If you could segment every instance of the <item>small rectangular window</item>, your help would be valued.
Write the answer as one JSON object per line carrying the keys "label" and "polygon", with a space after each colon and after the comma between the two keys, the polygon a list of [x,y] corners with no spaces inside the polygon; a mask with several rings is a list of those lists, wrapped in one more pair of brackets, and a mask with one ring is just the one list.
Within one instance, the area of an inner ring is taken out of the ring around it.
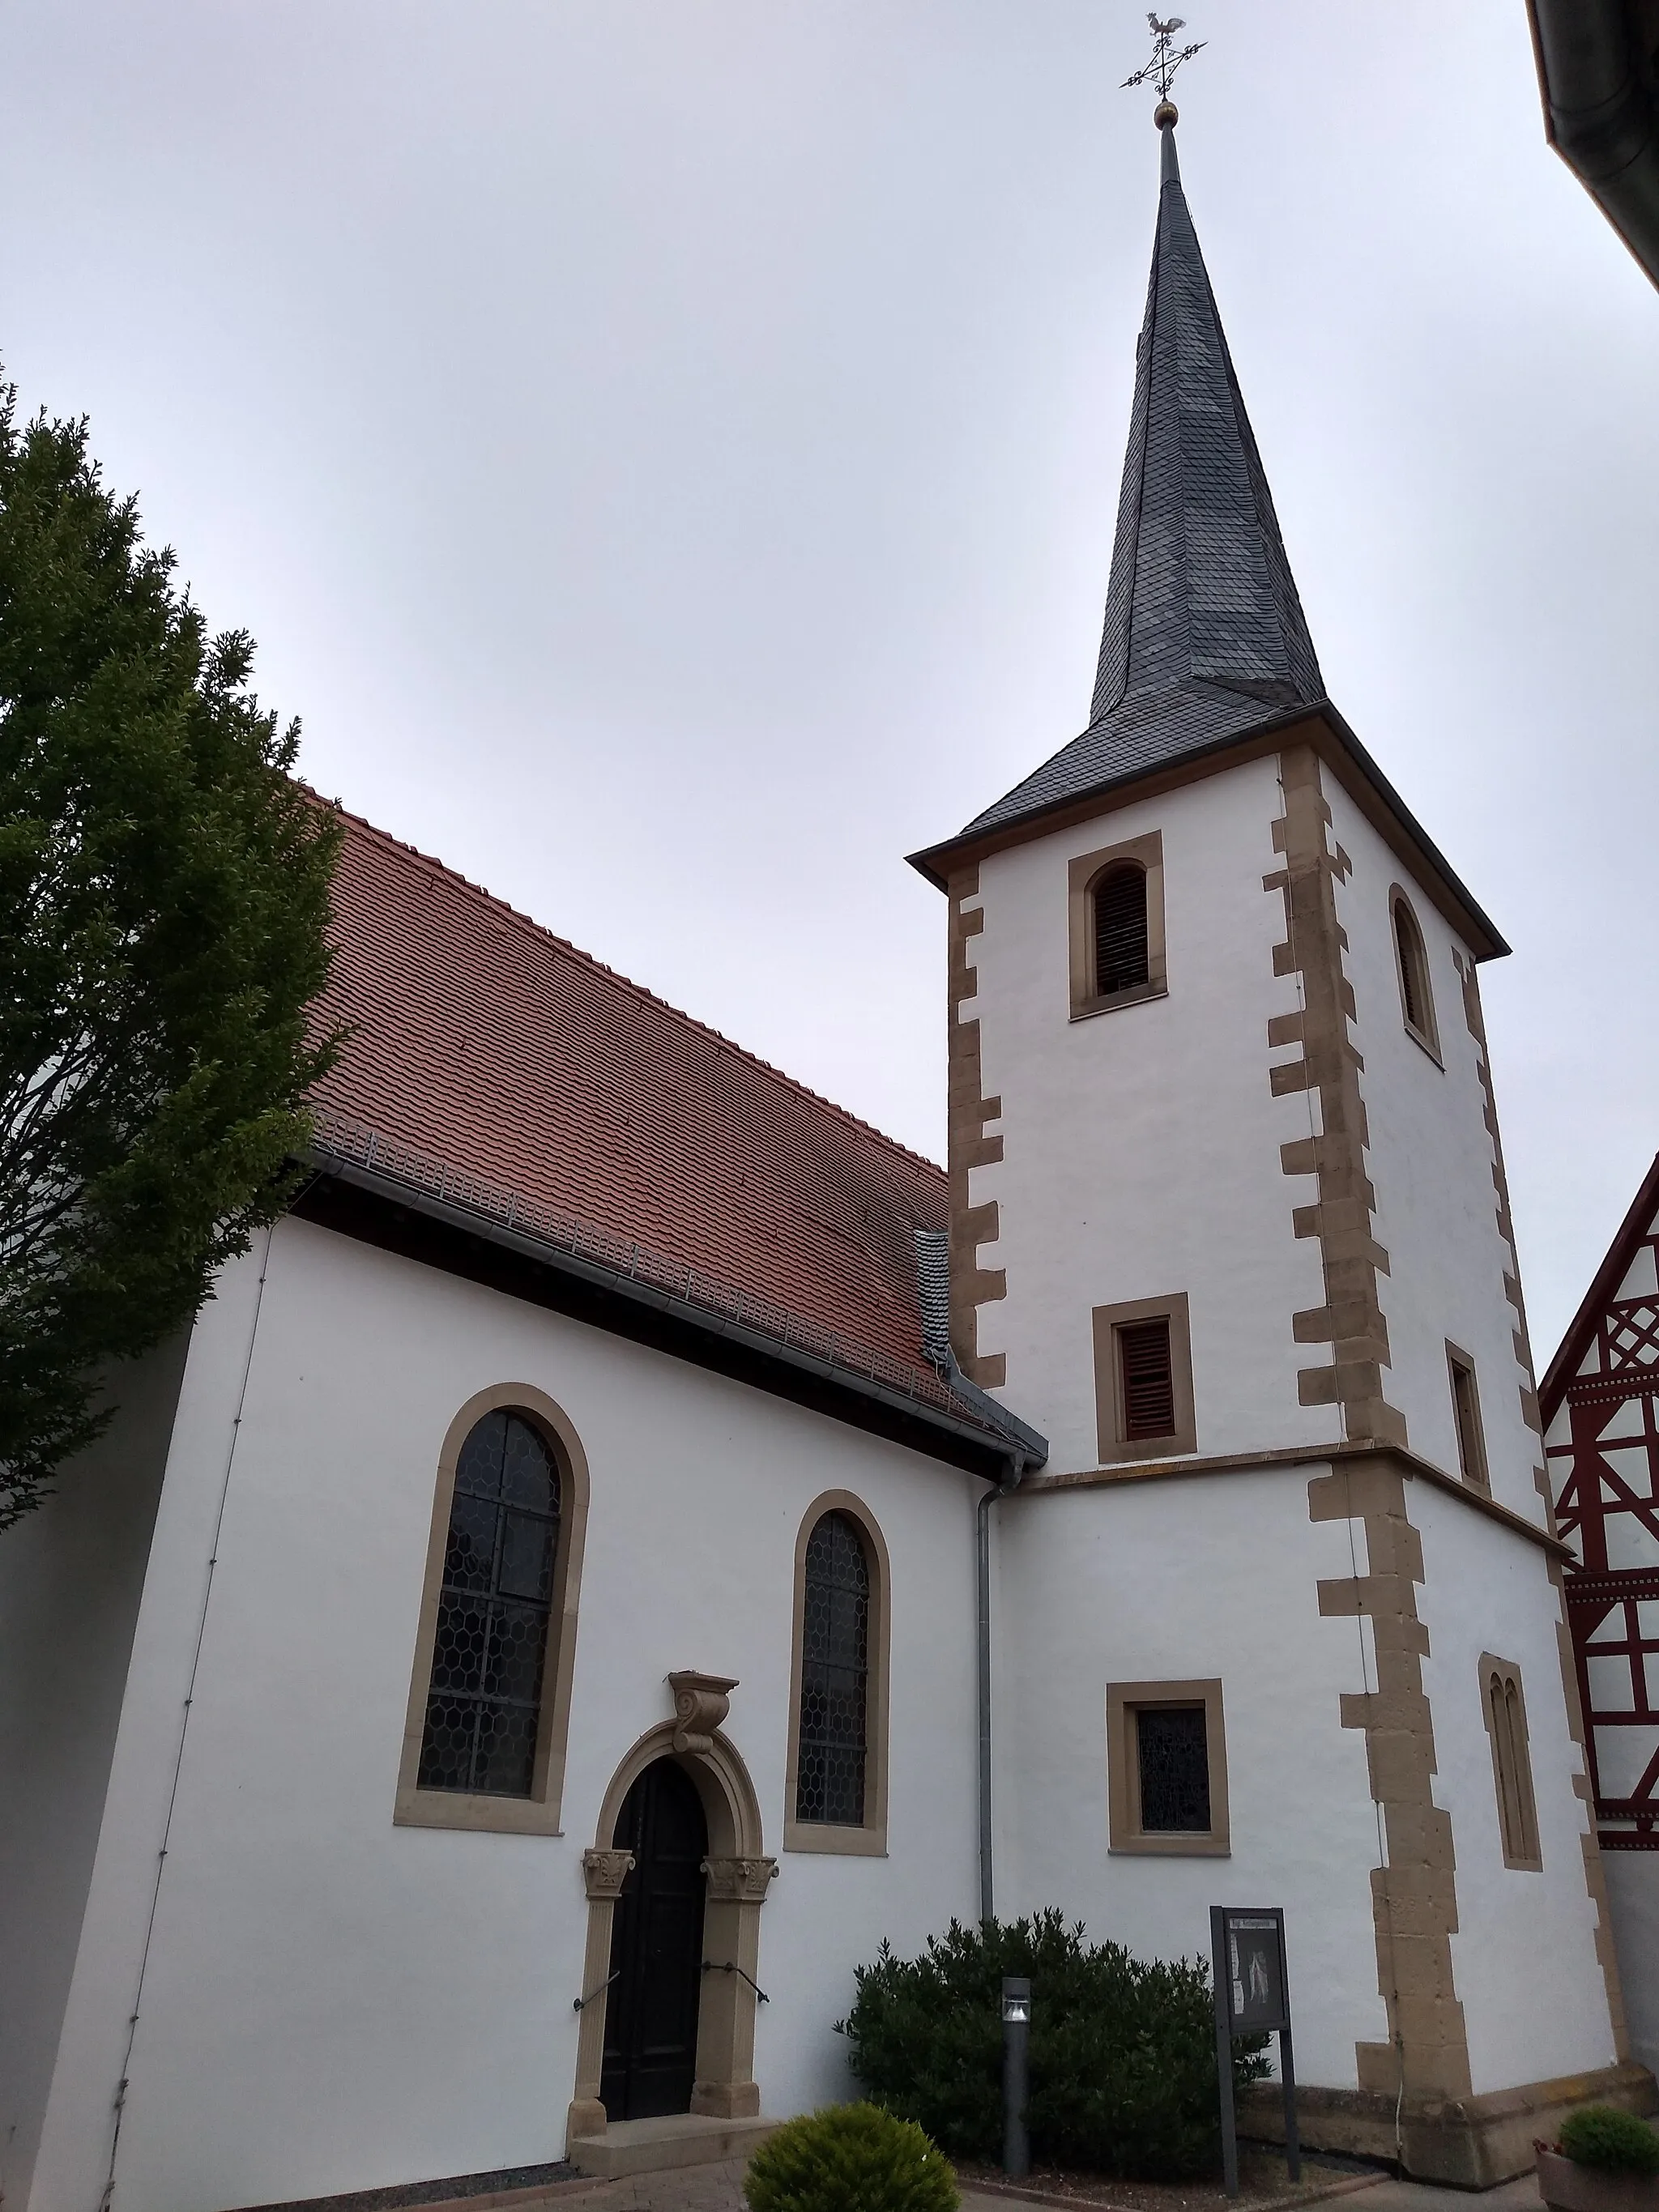
{"label": "small rectangular window", "polygon": [[1474,1367],[1470,1357],[1449,1342],[1446,1348],[1460,1472],[1466,1482],[1483,1489],[1490,1487]]}
{"label": "small rectangular window", "polygon": [[1518,1666],[1484,1653],[1480,1662],[1483,1715],[1491,1745],[1501,1845],[1504,1866],[1517,1870],[1541,1871],[1542,1864],[1524,1705]]}
{"label": "small rectangular window", "polygon": [[1109,1841],[1113,1851],[1196,1856],[1225,1856],[1230,1848],[1221,1682],[1213,1680],[1107,1685],[1106,1695]]}
{"label": "small rectangular window", "polygon": [[1179,1456],[1197,1451],[1188,1300],[1181,1292],[1093,1310],[1098,1446],[1101,1464]]}

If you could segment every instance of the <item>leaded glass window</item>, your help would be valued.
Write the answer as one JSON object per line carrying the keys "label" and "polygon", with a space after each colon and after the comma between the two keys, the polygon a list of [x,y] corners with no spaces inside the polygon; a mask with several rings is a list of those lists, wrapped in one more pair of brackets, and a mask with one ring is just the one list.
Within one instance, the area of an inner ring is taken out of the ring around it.
{"label": "leaded glass window", "polygon": [[805,1566],[796,1815],[798,1820],[859,1827],[865,1820],[872,1572],[864,1541],[851,1516],[830,1511],[817,1522],[807,1540]]}
{"label": "leaded glass window", "polygon": [[1204,1706],[1140,1707],[1135,1715],[1140,1804],[1140,1828],[1143,1832],[1208,1832],[1212,1826],[1206,1720]]}
{"label": "leaded glass window", "polygon": [[561,1493],[558,1469],[541,1433],[516,1413],[502,1410],[488,1413],[469,1433],[459,1454],[447,1536],[418,1780],[422,1789],[520,1796],[532,1793],[559,1527]]}

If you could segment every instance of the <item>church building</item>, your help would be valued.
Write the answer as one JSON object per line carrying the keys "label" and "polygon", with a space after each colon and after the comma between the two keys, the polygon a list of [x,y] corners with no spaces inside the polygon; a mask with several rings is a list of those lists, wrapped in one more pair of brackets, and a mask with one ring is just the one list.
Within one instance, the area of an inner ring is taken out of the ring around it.
{"label": "church building", "polygon": [[292,1212],[222,1276],[189,1335],[118,1377],[119,1419],[0,1550],[0,2176],[8,2212],[218,2212],[573,2160],[598,2174],[732,2154],[766,2122],[855,2092],[835,2024],[884,1938],[906,1955],[951,1920],[1055,1908],[1149,1957],[1205,1954],[1211,1905],[1284,1905],[1304,2140],[1474,2186],[1523,2171],[1565,2108],[1594,2096],[1649,2110],[1654,2081],[1629,2053],[1574,1670],[1479,989],[1504,940],[1327,696],[1184,197],[1165,102],[1157,232],[1089,726],[962,830],[912,857],[948,913],[949,1165],[940,1171],[378,829],[346,817],[325,1020],[349,1030]]}

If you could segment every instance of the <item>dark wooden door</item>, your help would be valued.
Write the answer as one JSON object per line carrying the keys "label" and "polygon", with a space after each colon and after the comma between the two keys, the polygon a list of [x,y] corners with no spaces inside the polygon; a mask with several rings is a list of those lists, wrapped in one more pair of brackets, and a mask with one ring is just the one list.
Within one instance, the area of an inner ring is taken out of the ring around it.
{"label": "dark wooden door", "polygon": [[694,2080],[702,1972],[707,1826],[696,1784],[673,1760],[663,1758],[647,1768],[630,1789],[617,1822],[613,1844],[635,1857],[615,1906],[609,1992],[601,2095],[609,2119],[622,2120],[688,2112]]}

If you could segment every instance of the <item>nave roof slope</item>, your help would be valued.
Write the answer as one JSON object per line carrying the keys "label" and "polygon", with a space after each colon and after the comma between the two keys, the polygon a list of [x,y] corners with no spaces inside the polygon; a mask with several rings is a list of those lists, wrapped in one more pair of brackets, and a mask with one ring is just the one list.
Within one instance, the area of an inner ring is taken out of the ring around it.
{"label": "nave roof slope", "polygon": [[941,1391],[923,1356],[915,1230],[944,1228],[948,1206],[943,1171],[642,989],[427,856],[343,812],[344,837],[334,883],[334,968],[318,1018],[349,1029],[340,1063],[319,1088],[325,1111],[516,1194],[531,1206],[568,1213],[679,1266],[699,1270],[924,1375],[931,1395]]}

